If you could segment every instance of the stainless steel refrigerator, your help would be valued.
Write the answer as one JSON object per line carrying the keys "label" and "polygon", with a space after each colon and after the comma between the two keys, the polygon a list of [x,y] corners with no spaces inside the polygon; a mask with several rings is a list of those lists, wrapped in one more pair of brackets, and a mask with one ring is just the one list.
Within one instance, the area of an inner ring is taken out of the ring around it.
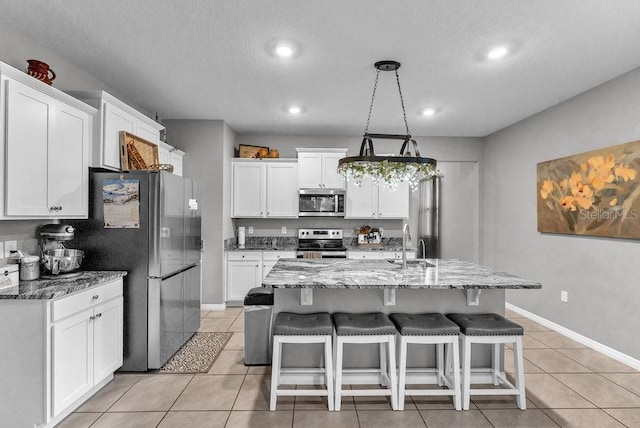
{"label": "stainless steel refrigerator", "polygon": [[418,257],[435,258],[440,258],[441,254],[441,235],[441,226],[440,215],[442,195],[441,192],[441,177],[432,177],[434,178],[421,180],[419,184],[419,211],[418,216],[419,220],[418,229],[418,239],[424,241],[424,250],[422,244],[418,245]]}
{"label": "stainless steel refrigerator", "polygon": [[123,270],[129,272],[124,278],[124,363],[120,371],[143,371],[160,368],[200,327],[201,253],[201,222],[198,204],[198,185],[194,181],[167,172],[133,171],[126,173],[92,170],[90,176],[90,220],[72,222],[77,229],[73,245],[85,251],[83,268],[87,270]]}

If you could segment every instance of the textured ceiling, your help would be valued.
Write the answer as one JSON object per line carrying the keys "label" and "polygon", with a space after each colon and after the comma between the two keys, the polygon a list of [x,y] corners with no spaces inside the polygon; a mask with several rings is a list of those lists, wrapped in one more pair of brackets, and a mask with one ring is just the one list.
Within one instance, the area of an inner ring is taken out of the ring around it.
{"label": "textured ceiling", "polygon": [[[149,111],[157,111],[161,118],[223,119],[238,133],[360,135],[364,129],[375,73],[373,63],[384,58],[401,61],[400,76],[410,129],[416,136],[485,136],[635,68],[640,66],[640,0],[625,0],[305,0],[0,0],[0,18],[128,97]],[[381,73],[370,132],[405,132],[393,73]],[[493,44],[505,42],[516,48],[514,54],[501,61],[487,62],[482,55]],[[300,49],[294,59],[276,59],[268,49],[279,40],[293,41]],[[284,106],[295,102],[306,106],[305,113],[294,118],[284,113]],[[421,108],[434,105],[440,112],[431,118],[420,117]]]}

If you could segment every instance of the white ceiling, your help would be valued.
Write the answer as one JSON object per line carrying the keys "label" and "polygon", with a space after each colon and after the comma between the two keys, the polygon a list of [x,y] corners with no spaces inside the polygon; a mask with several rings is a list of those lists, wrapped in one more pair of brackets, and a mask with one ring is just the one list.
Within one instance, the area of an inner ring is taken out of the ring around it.
{"label": "white ceiling", "polygon": [[[0,0],[0,18],[130,98],[149,111],[158,112],[161,118],[223,119],[238,133],[358,135],[364,130],[375,74],[373,63],[384,58],[401,61],[400,76],[410,129],[415,136],[485,136],[635,68],[640,66],[640,0],[191,0]],[[405,133],[393,73],[382,72],[370,132]],[[294,59],[276,59],[268,49],[279,40],[295,42],[300,50]],[[496,43],[508,43],[516,48],[514,54],[501,61],[487,62],[482,54]],[[304,115],[289,117],[282,109],[293,102],[307,106]],[[441,110],[432,118],[419,116],[422,107],[433,105]]]}

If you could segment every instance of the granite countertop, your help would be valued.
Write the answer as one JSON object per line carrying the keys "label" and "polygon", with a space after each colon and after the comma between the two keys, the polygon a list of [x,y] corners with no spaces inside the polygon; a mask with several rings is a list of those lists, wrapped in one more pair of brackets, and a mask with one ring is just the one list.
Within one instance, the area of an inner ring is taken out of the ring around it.
{"label": "granite countertop", "polygon": [[[258,245],[246,246],[244,248],[240,248],[235,244],[226,249],[226,251],[296,251],[298,246],[290,246],[278,247]],[[370,251],[374,252],[381,251],[402,251],[402,247],[392,246],[379,246],[381,247],[370,246],[346,245],[347,251]],[[407,247],[407,251],[413,252],[417,249],[413,247]]]}
{"label": "granite countertop", "polygon": [[14,299],[34,299],[45,300],[57,298],[71,293],[95,286],[123,277],[127,275],[127,271],[85,271],[79,276],[73,278],[59,279],[41,279],[30,281],[20,281],[19,285],[6,289],[0,290],[0,300]]}
{"label": "granite countertop", "polygon": [[411,260],[406,271],[402,270],[401,264],[381,259],[280,259],[263,281],[263,286],[277,288],[330,288],[341,289],[350,288],[354,289],[385,288],[439,289],[541,289],[541,284],[466,261],[438,259]]}
{"label": "granite countertop", "polygon": [[239,248],[237,244],[233,244],[226,249],[226,251],[296,251],[297,246],[293,245],[283,246],[276,246],[276,247],[269,245],[245,245],[245,248]]}

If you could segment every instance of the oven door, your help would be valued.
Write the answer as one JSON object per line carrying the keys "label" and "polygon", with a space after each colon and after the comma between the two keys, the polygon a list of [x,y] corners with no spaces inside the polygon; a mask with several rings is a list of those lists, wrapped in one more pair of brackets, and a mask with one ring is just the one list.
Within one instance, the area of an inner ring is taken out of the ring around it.
{"label": "oven door", "polygon": [[343,190],[335,189],[300,189],[299,194],[299,216],[325,216],[344,217],[345,198],[345,194]]}

